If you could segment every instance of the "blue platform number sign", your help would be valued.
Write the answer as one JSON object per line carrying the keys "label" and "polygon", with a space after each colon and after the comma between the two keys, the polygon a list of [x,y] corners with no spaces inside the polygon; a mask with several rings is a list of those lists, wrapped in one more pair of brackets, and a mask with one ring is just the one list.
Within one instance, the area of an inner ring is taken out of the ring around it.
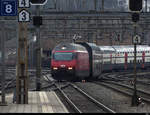
{"label": "blue platform number sign", "polygon": [[17,0],[0,0],[0,5],[1,9],[0,13],[1,11],[1,16],[17,16]]}

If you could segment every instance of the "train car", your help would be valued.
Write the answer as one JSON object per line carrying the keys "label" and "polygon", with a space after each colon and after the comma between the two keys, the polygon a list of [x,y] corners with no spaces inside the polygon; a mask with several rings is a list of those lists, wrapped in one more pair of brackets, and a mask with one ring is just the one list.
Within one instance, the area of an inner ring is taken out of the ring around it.
{"label": "train car", "polygon": [[102,53],[102,66],[103,64],[102,69],[103,72],[112,71],[113,67],[113,63],[114,65],[116,62],[115,53],[116,53],[115,49],[111,46],[99,46],[100,49]]}
{"label": "train car", "polygon": [[69,43],[62,43],[58,45],[52,50],[51,65],[51,72],[54,79],[59,80],[75,80],[73,79],[88,77],[90,75],[89,68],[89,55],[87,50],[86,49],[86,48],[79,44]]}
{"label": "train car", "polygon": [[150,66],[150,46],[146,45],[143,47],[143,51],[141,52],[142,60],[141,67],[145,69],[145,68],[149,68]]}
{"label": "train car", "polygon": [[[56,46],[52,52],[51,66],[52,68],[52,75],[54,79],[61,80],[61,79],[68,80],[67,77],[70,79],[74,79],[78,78],[81,79],[90,78],[94,78],[99,77],[102,72],[116,70],[126,70],[131,69],[131,71],[134,67],[134,46],[132,45],[112,46],[98,46],[93,43],[80,42],[76,43],[62,43]],[[137,68],[144,69],[150,66],[150,47],[147,45],[137,45],[136,60],[136,64]]]}
{"label": "train car", "polygon": [[85,79],[98,77],[101,73],[102,63],[102,54],[99,48],[96,44],[92,43],[80,42],[76,43],[62,43],[58,45],[54,48],[52,52],[51,67],[52,75],[54,79],[59,80],[68,80]]}
{"label": "train car", "polygon": [[[134,46],[132,45],[125,45],[121,46],[112,46],[115,50],[115,63],[112,63],[113,69],[116,70],[126,70],[133,69],[134,67]],[[150,63],[150,47],[146,45],[137,45],[136,52],[136,67],[140,69],[144,69],[148,67]]]}
{"label": "train car", "polygon": [[90,76],[88,77],[93,78],[99,77],[100,73],[101,75],[102,69],[102,53],[98,46],[96,44],[92,43],[82,42],[78,42],[78,44],[80,44],[86,48],[89,54],[89,62],[90,66],[89,64],[90,72]]}
{"label": "train car", "polygon": [[[130,70],[134,68],[134,46],[132,45],[125,45],[119,46],[119,45],[117,46],[99,46],[100,50],[101,50],[103,55],[101,56],[103,57],[102,60],[102,72],[110,71],[115,70],[127,70],[131,69]],[[147,45],[137,45],[136,60],[136,67],[139,69],[147,69],[145,68],[149,67],[150,63],[150,47]]]}
{"label": "train car", "polygon": [[121,46],[112,46],[115,50],[115,62],[116,63],[112,64],[114,70],[123,70],[124,68],[127,69],[128,59],[129,51],[130,53],[131,49],[130,46],[126,46],[125,45]]}

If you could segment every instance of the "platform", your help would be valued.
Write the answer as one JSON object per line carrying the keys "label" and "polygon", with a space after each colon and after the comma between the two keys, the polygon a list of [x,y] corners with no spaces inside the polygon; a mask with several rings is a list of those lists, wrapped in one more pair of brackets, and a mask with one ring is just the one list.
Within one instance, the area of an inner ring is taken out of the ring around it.
{"label": "platform", "polygon": [[[6,100],[8,105],[6,106],[0,106],[0,113],[68,113],[68,111],[61,101],[55,93],[56,92],[50,91],[51,92],[39,91],[29,91],[28,95],[29,101],[28,99],[28,104],[14,104],[12,103],[13,99],[13,94],[6,95]],[[1,97],[0,95],[0,99],[1,101]]]}

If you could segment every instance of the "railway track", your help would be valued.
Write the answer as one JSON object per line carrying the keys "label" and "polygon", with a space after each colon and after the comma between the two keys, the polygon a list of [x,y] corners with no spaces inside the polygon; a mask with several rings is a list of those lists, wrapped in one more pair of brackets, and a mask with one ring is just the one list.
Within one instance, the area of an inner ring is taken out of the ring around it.
{"label": "railway track", "polygon": [[[103,78],[103,80],[112,81],[114,81],[119,82],[117,81],[122,82],[129,82],[130,84],[131,80],[132,82],[134,78],[129,76],[128,77],[126,76],[122,77],[114,76],[116,77],[112,76],[114,77],[110,76],[105,77],[107,78]],[[137,84],[148,85],[150,85],[150,81],[143,80],[141,79],[142,80],[138,79],[136,80],[137,82]]]}
{"label": "railway track", "polygon": [[56,91],[60,91],[59,92],[65,99],[73,109],[74,110],[76,111],[74,112],[81,113],[88,113],[93,112],[91,113],[95,112],[94,113],[98,112],[99,114],[99,112],[106,113],[114,113],[116,112],[107,107],[103,104],[98,101],[91,96],[85,92],[80,88],[74,84],[66,82],[64,86],[64,82],[63,81],[63,85],[60,85],[60,83],[56,83],[54,84],[56,88],[57,89],[53,89]]}
{"label": "railway track", "polygon": [[[12,69],[8,69],[4,72],[6,73],[5,80],[6,81],[5,84],[5,88],[8,94],[8,92],[13,92],[13,90],[15,87],[16,76],[16,72],[14,68],[10,68]],[[36,90],[35,85],[36,81],[35,83],[36,79],[36,77],[35,73],[36,75],[35,71],[30,70],[28,73],[30,74],[28,74],[29,76],[29,82],[30,80],[29,86],[29,90],[33,91]],[[41,77],[42,81],[41,79],[41,84],[43,84],[43,76],[45,76],[49,74],[51,72],[48,70],[42,70],[42,76]],[[50,84],[46,85],[45,84],[47,83],[44,83],[42,90],[43,89],[47,87],[50,87]],[[0,91],[1,89],[1,82],[0,84]]]}
{"label": "railway track", "polygon": [[[129,87],[129,86],[124,84],[118,83],[111,81],[106,81],[96,82],[94,81],[93,83],[104,86],[111,89],[121,93],[128,96],[132,97],[133,96],[134,88],[133,87]],[[146,92],[142,90],[137,90],[137,95],[142,98],[142,100],[148,103],[150,103],[150,93],[148,92]]]}
{"label": "railway track", "polygon": [[[123,73],[120,74],[114,73],[110,74],[107,74],[103,76],[102,80],[112,81],[121,82],[126,84],[131,85],[131,81],[133,81],[134,77],[134,75]],[[150,78],[148,79],[146,78],[148,78],[149,74],[149,72],[144,73],[142,72],[140,73],[137,74],[137,78],[136,82],[137,80],[137,85],[139,85],[140,89],[142,86],[144,90],[145,88],[145,86],[149,86],[150,84]],[[146,77],[144,76],[148,76]]]}
{"label": "railway track", "polygon": [[112,110],[101,103],[85,92],[80,88],[74,84],[69,82],[60,82],[52,81],[49,76],[45,76],[45,80],[51,84],[50,88],[49,86],[49,91],[53,90],[54,91],[60,96],[63,98],[63,101],[65,104],[64,99],[65,99],[69,105],[69,108],[74,109],[72,110],[78,113],[88,113],[93,112],[91,113],[95,112],[94,113],[98,112],[107,113],[114,113],[116,112]]}

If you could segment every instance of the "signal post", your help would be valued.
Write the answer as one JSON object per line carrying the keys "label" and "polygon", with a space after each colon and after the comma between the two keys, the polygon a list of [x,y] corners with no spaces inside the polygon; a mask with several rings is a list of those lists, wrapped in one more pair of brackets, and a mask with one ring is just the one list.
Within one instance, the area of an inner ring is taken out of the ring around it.
{"label": "signal post", "polygon": [[35,26],[36,30],[36,38],[37,36],[36,45],[36,91],[40,91],[41,89],[41,81],[40,83],[41,79],[41,52],[40,37],[40,27],[42,24],[42,16],[40,16],[40,5],[45,5],[47,2],[47,0],[30,0],[31,4],[31,5],[35,5],[36,9],[36,16],[33,16],[33,25]]}
{"label": "signal post", "polygon": [[29,14],[27,10],[25,9],[28,8],[30,6],[29,1],[30,0],[18,0],[18,23],[19,21],[18,26],[18,44],[17,48],[18,46],[17,53],[17,66],[16,70],[17,68],[16,85],[16,103],[19,104],[28,104],[28,61],[27,63],[28,58],[27,43],[27,22],[29,22]]}
{"label": "signal post", "polygon": [[139,17],[141,10],[142,12],[143,0],[129,0],[129,9],[132,13],[132,20],[134,24],[133,23],[134,29],[134,35],[133,39],[134,49],[134,81],[133,79],[134,83],[134,93],[133,93],[131,105],[134,106],[138,106],[139,104],[139,98],[137,94],[136,81],[137,76],[136,73],[136,54],[137,50],[136,49],[136,45],[140,43],[141,39],[140,41],[140,36],[136,35],[136,30],[138,20],[139,22]]}

